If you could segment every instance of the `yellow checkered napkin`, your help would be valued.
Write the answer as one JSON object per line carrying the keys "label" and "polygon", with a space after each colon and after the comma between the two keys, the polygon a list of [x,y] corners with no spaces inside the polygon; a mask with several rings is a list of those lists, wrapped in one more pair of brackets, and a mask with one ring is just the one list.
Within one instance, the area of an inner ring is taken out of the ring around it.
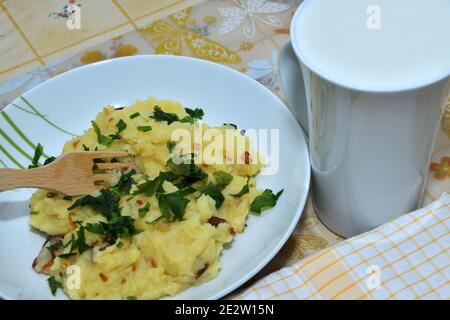
{"label": "yellow checkered napkin", "polygon": [[335,246],[324,250],[287,268],[282,269],[258,281],[255,285],[236,296],[237,299],[450,299],[450,257],[448,252],[450,245],[450,194],[443,194],[440,199],[421,209],[405,215],[374,230],[347,240]]}

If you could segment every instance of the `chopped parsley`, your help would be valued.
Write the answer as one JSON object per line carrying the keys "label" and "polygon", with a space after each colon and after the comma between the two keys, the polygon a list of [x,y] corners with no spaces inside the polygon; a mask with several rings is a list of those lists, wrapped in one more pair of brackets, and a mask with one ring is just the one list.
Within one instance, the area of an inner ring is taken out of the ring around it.
{"label": "chopped parsley", "polygon": [[94,223],[88,223],[86,226],[86,230],[92,233],[98,234],[104,236],[105,240],[110,244],[114,244],[119,238],[123,238],[130,237],[141,232],[135,228],[134,223],[134,219],[129,216],[118,216],[109,220],[108,223],[104,222]]}
{"label": "chopped parsley", "polygon": [[182,221],[184,216],[187,205],[190,201],[184,197],[182,192],[177,191],[172,193],[164,194],[159,194],[157,195],[159,207],[162,215],[166,222]]}
{"label": "chopped parsley", "polygon": [[197,120],[201,120],[203,118],[204,114],[203,110],[198,108],[195,109],[185,108],[185,112],[189,115],[180,120],[182,122],[186,122],[193,123]]}
{"label": "chopped parsley", "polygon": [[231,196],[236,197],[241,197],[245,194],[249,193],[249,183],[250,177],[247,177],[247,182],[242,188],[240,192],[236,194],[231,194]]}
{"label": "chopped parsley", "polygon": [[132,194],[135,195],[143,193],[145,196],[150,197],[156,193],[157,192],[162,192],[162,185],[164,181],[172,181],[174,177],[173,173],[169,172],[160,172],[160,173],[157,177],[152,180],[149,180],[141,184],[136,187],[138,189]]}
{"label": "chopped parsley", "polygon": [[195,165],[193,155],[191,155],[191,159],[187,160],[182,158],[181,156],[176,155],[167,160],[166,166],[170,168],[179,178],[175,181],[175,185],[179,188],[183,188],[201,180],[205,179],[208,175],[199,167]]}
{"label": "chopped parsley", "polygon": [[127,125],[121,118],[116,125],[117,130],[118,128],[118,133],[119,133],[126,129]]}
{"label": "chopped parsley", "polygon": [[215,200],[215,206],[217,209],[221,207],[225,199],[222,193],[223,189],[233,180],[233,176],[224,171],[218,171],[213,173],[216,180],[216,184],[210,183],[204,187],[200,189],[200,192],[209,196]]}
{"label": "chopped parsley", "polygon": [[[44,148],[43,147],[39,142],[34,152],[34,157],[33,155],[32,163],[28,166],[28,170],[29,169],[37,168],[41,166],[39,162],[40,158],[42,157]],[[48,157],[44,162],[43,164],[44,166],[51,163],[52,162],[57,159],[54,157]]]}
{"label": "chopped parsley", "polygon": [[114,189],[118,190],[122,195],[126,195],[129,194],[134,181],[132,177],[136,172],[133,168],[125,173],[122,172],[120,179],[114,187]]}
{"label": "chopped parsley", "polygon": [[200,192],[209,196],[213,199],[215,200],[215,206],[217,209],[220,208],[223,203],[225,199],[221,191],[222,188],[219,185],[209,184],[208,185],[200,189]]}
{"label": "chopped parsley", "polygon": [[141,113],[137,112],[132,114],[128,117],[131,119],[133,119],[141,115],[139,114]]}
{"label": "chopped parsley", "polygon": [[138,131],[147,132],[152,130],[152,127],[150,126],[138,126],[137,129]]}
{"label": "chopped parsley", "polygon": [[237,125],[236,125],[232,123],[224,123],[223,126],[229,126],[235,128],[233,129],[237,129]]}
{"label": "chopped parsley", "polygon": [[107,147],[111,145],[114,139],[114,138],[109,137],[102,134],[99,127],[95,121],[91,121],[92,125],[97,136],[97,142],[102,145],[107,146]]}
{"label": "chopped parsley", "polygon": [[150,117],[157,121],[166,121],[169,125],[174,122],[177,121],[179,121],[178,115],[174,113],[172,113],[164,112],[159,106],[155,106],[154,109],[153,115]]}
{"label": "chopped parsley", "polygon": [[185,108],[185,110],[188,115],[181,119],[180,119],[176,113],[171,113],[163,111],[159,106],[155,106],[154,109],[153,115],[150,117],[157,121],[166,121],[169,125],[172,123],[177,121],[182,122],[186,122],[193,123],[197,120],[199,120],[203,118],[204,113],[202,109],[198,108],[195,109]]}
{"label": "chopped parsley", "polygon": [[275,194],[269,189],[265,189],[260,195],[255,198],[251,204],[251,211],[258,215],[262,212],[275,206],[278,199],[281,195],[283,193],[283,189],[279,191],[279,192]]}
{"label": "chopped parsley", "polygon": [[233,176],[224,171],[220,170],[213,173],[213,174],[216,180],[216,183],[221,186],[225,187],[226,186],[233,180]]}
{"label": "chopped parsley", "polygon": [[54,278],[54,276],[52,276],[48,278],[47,281],[51,291],[51,292],[54,297],[56,293],[58,288],[63,289],[63,285]]}
{"label": "chopped parsley", "polygon": [[150,209],[150,203],[147,203],[143,208],[139,208],[138,211],[139,218],[144,218],[149,211]]}
{"label": "chopped parsley", "polygon": [[77,207],[83,207],[89,204],[94,210],[98,211],[108,218],[111,218],[119,212],[119,207],[120,194],[113,189],[102,189],[98,198],[91,195],[88,195],[78,199],[68,208],[69,211],[74,209]]}
{"label": "chopped parsley", "polygon": [[31,210],[30,215],[38,215],[39,213],[39,211],[32,211]]}
{"label": "chopped parsley", "polygon": [[168,143],[167,141],[167,148],[170,154],[171,153],[172,153],[177,143],[173,141],[169,141]]}
{"label": "chopped parsley", "polygon": [[70,253],[76,252],[76,251],[80,254],[81,254],[92,247],[86,244],[85,231],[86,230],[84,226],[80,225],[79,229],[77,231],[77,238],[72,237],[71,244]]}

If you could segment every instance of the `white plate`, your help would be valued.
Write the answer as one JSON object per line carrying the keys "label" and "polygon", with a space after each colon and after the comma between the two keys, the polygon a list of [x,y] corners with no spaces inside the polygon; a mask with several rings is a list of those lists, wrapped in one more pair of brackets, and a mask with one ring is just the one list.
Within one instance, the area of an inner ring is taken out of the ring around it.
{"label": "white plate", "polygon": [[[229,249],[224,250],[221,259],[222,268],[217,278],[204,284],[189,289],[173,297],[179,299],[217,299],[237,288],[254,275],[270,261],[286,241],[300,218],[306,201],[310,182],[310,166],[307,146],[301,129],[288,110],[276,96],[257,82],[242,74],[221,65],[191,58],[167,56],[138,56],[110,60],[85,66],[52,78],[24,95],[48,121],[66,131],[78,134],[90,126],[90,122],[105,105],[129,105],[137,99],[144,99],[151,95],[161,99],[177,100],[187,107],[202,107],[205,112],[204,121],[209,124],[235,123],[241,128],[251,128],[280,129],[280,166],[277,175],[257,177],[258,188],[268,187],[275,191],[285,189],[275,208],[258,217],[250,215],[245,232],[237,236]],[[31,264],[44,242],[44,237],[28,227],[28,210],[27,203],[32,191],[26,189],[0,193],[0,297],[14,299],[52,299],[45,276],[32,271]],[[58,155],[69,135],[56,128],[39,116],[10,105],[5,110],[8,116],[31,142],[44,144],[46,154]],[[4,118],[0,116],[0,128],[26,153],[32,155],[33,149]],[[30,161],[0,134],[0,144],[19,164],[28,165]],[[16,167],[0,148],[0,159],[9,167]],[[16,99],[15,104],[34,113],[21,99]],[[65,298],[60,291],[56,297]]]}

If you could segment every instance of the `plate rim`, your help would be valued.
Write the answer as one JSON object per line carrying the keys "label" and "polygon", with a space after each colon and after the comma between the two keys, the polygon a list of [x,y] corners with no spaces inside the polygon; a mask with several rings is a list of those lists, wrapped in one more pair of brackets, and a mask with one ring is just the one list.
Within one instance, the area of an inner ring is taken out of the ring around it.
{"label": "plate rim", "polygon": [[[296,205],[296,211],[290,224],[284,233],[283,237],[278,241],[277,245],[273,247],[269,254],[263,259],[249,272],[243,277],[207,298],[207,300],[216,300],[224,297],[237,289],[247,282],[265,267],[275,256],[281,249],[292,234],[300,219],[305,208],[308,198],[311,186],[311,167],[308,142],[304,132],[300,125],[286,104],[272,91],[257,81],[236,70],[222,64],[186,56],[161,55],[149,54],[147,55],[142,55],[122,57],[100,61],[77,67],[48,79],[27,91],[9,103],[3,110],[7,111],[12,109],[12,103],[16,102],[22,96],[26,98],[30,95],[53,82],[58,81],[63,78],[70,77],[74,74],[90,69],[94,69],[101,65],[127,63],[127,61],[150,60],[176,60],[207,65],[212,68],[216,68],[222,72],[228,72],[241,79],[247,82],[270,95],[274,102],[273,105],[279,110],[288,114],[288,117],[295,123],[295,127],[299,135],[299,139],[296,143],[303,144],[306,151],[302,160],[306,174],[306,178],[303,186],[305,187],[304,191]],[[9,297],[0,290],[0,299],[13,300],[13,298]],[[168,297],[176,299],[177,295]]]}

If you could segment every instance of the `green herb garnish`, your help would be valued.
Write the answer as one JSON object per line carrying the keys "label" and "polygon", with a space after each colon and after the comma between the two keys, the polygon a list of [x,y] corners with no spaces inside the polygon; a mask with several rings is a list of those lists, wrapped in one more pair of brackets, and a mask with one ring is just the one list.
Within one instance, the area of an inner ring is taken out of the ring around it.
{"label": "green herb garnish", "polygon": [[221,192],[222,188],[220,185],[208,184],[208,185],[200,189],[200,192],[209,196],[213,199],[215,200],[215,206],[217,209],[220,208],[223,203],[225,199],[222,193]]}
{"label": "green herb garnish", "polygon": [[43,147],[39,142],[34,152],[34,155],[32,160],[32,164],[28,166],[28,169],[36,168],[40,166],[39,161],[43,153]]}
{"label": "green herb garnish", "polygon": [[168,143],[167,141],[167,148],[169,151],[169,153],[172,153],[177,143],[173,141],[169,141]]}
{"label": "green herb garnish", "polygon": [[125,173],[122,173],[120,178],[116,185],[113,188],[117,190],[123,195],[129,194],[134,181],[132,177],[136,172],[133,168]]}
{"label": "green herb garnish", "polygon": [[150,117],[157,121],[166,121],[169,125],[174,122],[177,121],[179,121],[178,115],[174,113],[168,113],[163,111],[159,106],[155,106],[154,109],[153,115]]}
{"label": "green herb garnish", "polygon": [[118,128],[118,133],[119,133],[126,129],[127,125],[121,118],[116,125],[117,130]]}
{"label": "green herb garnish", "polygon": [[194,109],[194,110],[189,108],[185,108],[186,113],[189,115],[180,120],[182,122],[186,122],[193,123],[197,120],[201,120],[203,118],[204,114],[203,110],[198,108]]}
{"label": "green herb garnish", "polygon": [[236,125],[232,123],[224,123],[223,126],[229,126],[235,128],[233,129],[237,129],[237,125]]}
{"label": "green herb garnish", "polygon": [[131,119],[133,119],[141,115],[140,114],[139,112],[135,112],[137,113],[134,113],[128,117]]}
{"label": "green herb garnish", "polygon": [[54,297],[56,293],[58,288],[63,289],[63,285],[54,278],[54,276],[52,276],[48,278],[47,281],[51,291],[51,292]]}
{"label": "green herb garnish", "polygon": [[143,208],[139,208],[138,211],[139,218],[144,218],[149,211],[150,209],[150,203],[147,203]]}
{"label": "green herb garnish", "polygon": [[106,146],[110,146],[112,143],[114,139],[110,137],[106,136],[102,134],[99,127],[95,121],[91,121],[92,125],[97,136],[97,142],[102,145]]}
{"label": "green herb garnish", "polygon": [[109,219],[118,214],[119,210],[118,203],[120,199],[120,194],[113,189],[103,189],[98,197],[95,197],[91,195],[88,195],[78,199],[68,208],[69,211],[74,209],[77,207],[83,207],[89,205],[95,210],[101,213]]}
{"label": "green herb garnish", "polygon": [[[29,169],[37,168],[41,166],[39,162],[40,158],[42,157],[44,148],[43,147],[39,142],[34,152],[34,155],[32,160],[32,164],[28,166],[28,170]],[[52,156],[53,157],[48,157],[44,162],[43,164],[44,166],[49,164],[55,160],[56,160],[56,158]]]}
{"label": "green herb garnish", "polygon": [[191,155],[191,159],[187,160],[182,158],[181,156],[175,155],[168,160],[166,164],[174,173],[180,177],[174,184],[179,188],[183,188],[196,182],[200,181],[204,179],[208,176],[201,168],[195,165],[193,155]]}
{"label": "green herb garnish", "polygon": [[104,236],[106,241],[110,244],[114,244],[119,238],[126,238],[141,232],[135,228],[134,223],[134,219],[129,216],[119,216],[111,219],[107,223],[103,222],[96,223],[94,224],[89,222],[86,226],[86,230],[92,233],[98,234]]}
{"label": "green herb garnish", "polygon": [[160,192],[164,190],[162,190],[162,185],[164,181],[172,181],[174,177],[174,174],[170,172],[160,172],[160,173],[157,177],[152,180],[147,181],[141,184],[136,187],[137,189],[133,194],[133,196],[139,194],[143,193],[145,196],[150,197],[156,193],[156,192]]}
{"label": "green herb garnish", "polygon": [[138,126],[137,129],[138,131],[147,132],[152,130],[152,127],[150,126]]}
{"label": "green herb garnish", "polygon": [[135,296],[129,296],[125,299],[130,300],[137,300],[139,299]]}
{"label": "green herb garnish", "polygon": [[164,218],[167,222],[182,221],[184,216],[187,204],[191,201],[183,197],[183,194],[178,191],[177,192],[165,194],[161,194],[157,195],[158,200],[159,208]]}
{"label": "green herb garnish", "polygon": [[222,193],[223,189],[233,180],[233,176],[224,171],[220,170],[213,173],[216,180],[216,184],[209,183],[209,184],[199,190],[200,192],[209,196],[215,200],[215,206],[217,209],[221,207],[225,199]]}
{"label": "green herb garnish", "polygon": [[39,213],[39,211],[32,211],[31,210],[30,215],[38,215]]}
{"label": "green herb garnish", "polygon": [[202,109],[197,108],[195,109],[185,108],[185,110],[188,115],[180,120],[177,114],[173,113],[164,112],[159,106],[155,106],[153,116],[150,117],[154,119],[157,121],[166,121],[169,125],[172,123],[177,121],[184,122],[194,123],[197,120],[199,120],[203,118],[204,113]]}
{"label": "green herb garnish", "polygon": [[86,244],[85,231],[86,230],[84,226],[80,226],[78,230],[77,231],[77,238],[72,238],[70,253],[77,251],[80,255],[81,254],[92,247]]}
{"label": "green herb garnish", "polygon": [[262,212],[275,206],[278,199],[281,195],[283,193],[283,189],[281,190],[276,194],[275,194],[269,189],[265,189],[260,195],[255,198],[251,204],[251,211],[257,214],[258,216]]}
{"label": "green herb garnish", "polygon": [[245,194],[249,193],[249,183],[250,177],[247,177],[247,182],[242,188],[240,192],[236,194],[231,194],[231,196],[236,197],[241,197]]}
{"label": "green herb garnish", "polygon": [[220,170],[213,173],[213,174],[216,180],[216,183],[221,186],[224,187],[228,185],[233,179],[233,176],[224,171]]}

